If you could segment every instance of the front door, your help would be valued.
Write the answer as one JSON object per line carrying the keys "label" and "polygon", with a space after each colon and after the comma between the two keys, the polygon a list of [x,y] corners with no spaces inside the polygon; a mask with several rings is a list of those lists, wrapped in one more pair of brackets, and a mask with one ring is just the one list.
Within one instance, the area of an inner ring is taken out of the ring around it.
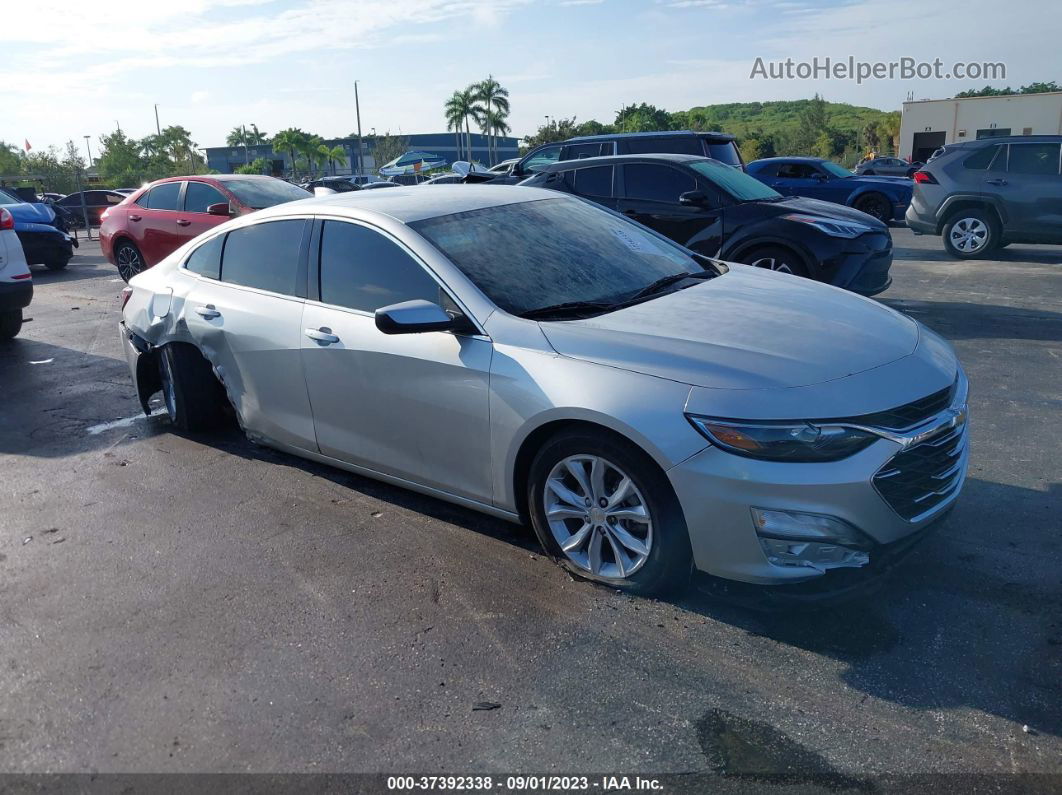
{"label": "front door", "polygon": [[1003,152],[994,159],[986,175],[985,192],[998,198],[1007,215],[1007,231],[1016,233],[1025,238],[1056,242],[1062,241],[1062,177],[1060,173],[1060,145],[1056,143],[1010,143],[1008,152]]}
{"label": "front door", "polygon": [[206,212],[210,205],[229,202],[228,198],[212,185],[202,182],[189,180],[186,184],[183,202],[183,209],[178,212],[176,217],[178,245],[181,245],[208,230],[228,220],[229,216],[212,215]]}
{"label": "front door", "polygon": [[678,201],[681,194],[702,189],[692,175],[667,165],[634,163],[622,166],[623,192],[618,202],[618,210],[628,217],[683,245],[696,245],[697,252],[712,256],[717,252],[722,241],[718,221],[721,214],[719,209],[700,206],[684,205]]}
{"label": "front door", "polygon": [[418,298],[445,304],[449,298],[419,260],[392,238],[376,228],[340,220],[324,220],[322,225],[319,264],[319,302],[308,300],[303,320],[302,363],[313,411],[318,446],[324,454],[383,473],[487,503],[492,500],[488,395],[492,343],[480,335],[445,332],[387,335],[377,329],[373,315],[377,308]]}

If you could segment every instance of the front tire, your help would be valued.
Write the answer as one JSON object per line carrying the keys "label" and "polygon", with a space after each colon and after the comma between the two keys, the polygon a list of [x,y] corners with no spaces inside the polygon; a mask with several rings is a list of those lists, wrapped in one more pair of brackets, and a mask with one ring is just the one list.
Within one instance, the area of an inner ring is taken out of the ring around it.
{"label": "front tire", "polygon": [[210,364],[195,347],[184,343],[171,343],[158,350],[159,376],[166,410],[171,422],[183,431],[192,432],[212,429],[221,423],[224,415],[223,411],[225,396]]}
{"label": "front tire", "polygon": [[115,246],[114,252],[116,267],[121,278],[126,282],[145,269],[143,257],[136,246],[128,241],[122,241]]}
{"label": "front tire", "polygon": [[47,268],[52,271],[60,271],[66,268],[69,263],[69,258],[64,260],[56,260],[44,263]]}
{"label": "front tire", "polygon": [[963,259],[973,259],[985,256],[997,247],[1000,235],[995,220],[984,210],[961,210],[952,215],[944,226],[942,234],[945,249],[952,256]]}
{"label": "front tire", "polygon": [[688,532],[678,501],[664,473],[646,454],[627,441],[606,432],[583,429],[560,433],[544,445],[531,464],[527,486],[527,503],[533,527],[545,550],[568,570],[580,577],[640,594],[657,595],[683,590],[689,582],[692,558]]}
{"label": "front tire", "polygon": [[808,269],[800,257],[792,250],[779,246],[760,246],[749,251],[740,260],[751,266],[804,277],[810,277]]}
{"label": "front tire", "polygon": [[0,314],[0,340],[8,340],[14,338],[21,330],[23,319],[21,310],[8,311]]}

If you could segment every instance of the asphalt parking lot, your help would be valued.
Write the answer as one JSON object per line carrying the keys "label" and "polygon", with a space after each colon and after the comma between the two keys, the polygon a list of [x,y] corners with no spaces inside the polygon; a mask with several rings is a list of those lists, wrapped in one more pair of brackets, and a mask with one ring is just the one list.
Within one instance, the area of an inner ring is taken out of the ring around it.
{"label": "asphalt parking lot", "polygon": [[971,379],[972,453],[969,481],[955,511],[872,599],[815,613],[762,614],[695,593],[675,603],[643,600],[574,580],[544,557],[524,530],[453,506],[252,445],[235,431],[208,437],[179,435],[163,417],[140,418],[117,336],[119,280],[92,245],[84,246],[65,272],[34,271],[35,295],[23,333],[0,351],[0,772],[348,772],[445,773],[566,772],[686,774],[724,790],[796,771],[831,776],[857,788],[876,776],[914,773],[1053,774],[1022,786],[1057,786],[1062,761],[1062,247],[1012,246],[990,261],[953,262],[935,240],[895,228],[894,286],[879,298],[953,341]]}

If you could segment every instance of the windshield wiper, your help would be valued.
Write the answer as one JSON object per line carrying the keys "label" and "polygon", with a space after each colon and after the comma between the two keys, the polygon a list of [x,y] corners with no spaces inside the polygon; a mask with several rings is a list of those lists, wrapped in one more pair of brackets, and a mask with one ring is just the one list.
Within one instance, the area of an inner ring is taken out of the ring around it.
{"label": "windshield wiper", "polygon": [[665,288],[671,285],[687,279],[701,279],[713,277],[717,275],[706,270],[701,272],[684,272],[663,277],[649,284],[635,293],[623,302],[626,305],[659,292]]}
{"label": "windshield wiper", "polygon": [[526,319],[548,318],[570,316],[577,317],[585,315],[604,312],[616,308],[618,304],[598,301],[572,301],[531,309],[519,314],[519,316]]}

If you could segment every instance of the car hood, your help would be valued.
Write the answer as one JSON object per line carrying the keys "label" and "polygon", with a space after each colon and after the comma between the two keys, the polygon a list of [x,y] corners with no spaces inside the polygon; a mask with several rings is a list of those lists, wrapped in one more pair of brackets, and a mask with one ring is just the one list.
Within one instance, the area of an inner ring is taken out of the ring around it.
{"label": "car hood", "polygon": [[919,342],[919,328],[913,320],[868,299],[799,277],[732,264],[730,272],[709,281],[599,317],[574,321],[544,322],[539,325],[552,347],[562,355],[702,387],[725,389],[754,389],[799,387],[831,381],[887,364],[912,353]]}
{"label": "car hood", "polygon": [[880,231],[888,230],[886,224],[858,210],[838,203],[803,197],[792,197],[780,202],[774,202],[773,206],[779,209],[779,214],[799,212],[799,213],[818,216],[829,219],[859,223]]}
{"label": "car hood", "polygon": [[29,223],[33,223],[54,224],[56,216],[54,210],[46,204],[40,203],[20,203],[22,204],[5,205],[5,207],[12,215],[16,222]]}

